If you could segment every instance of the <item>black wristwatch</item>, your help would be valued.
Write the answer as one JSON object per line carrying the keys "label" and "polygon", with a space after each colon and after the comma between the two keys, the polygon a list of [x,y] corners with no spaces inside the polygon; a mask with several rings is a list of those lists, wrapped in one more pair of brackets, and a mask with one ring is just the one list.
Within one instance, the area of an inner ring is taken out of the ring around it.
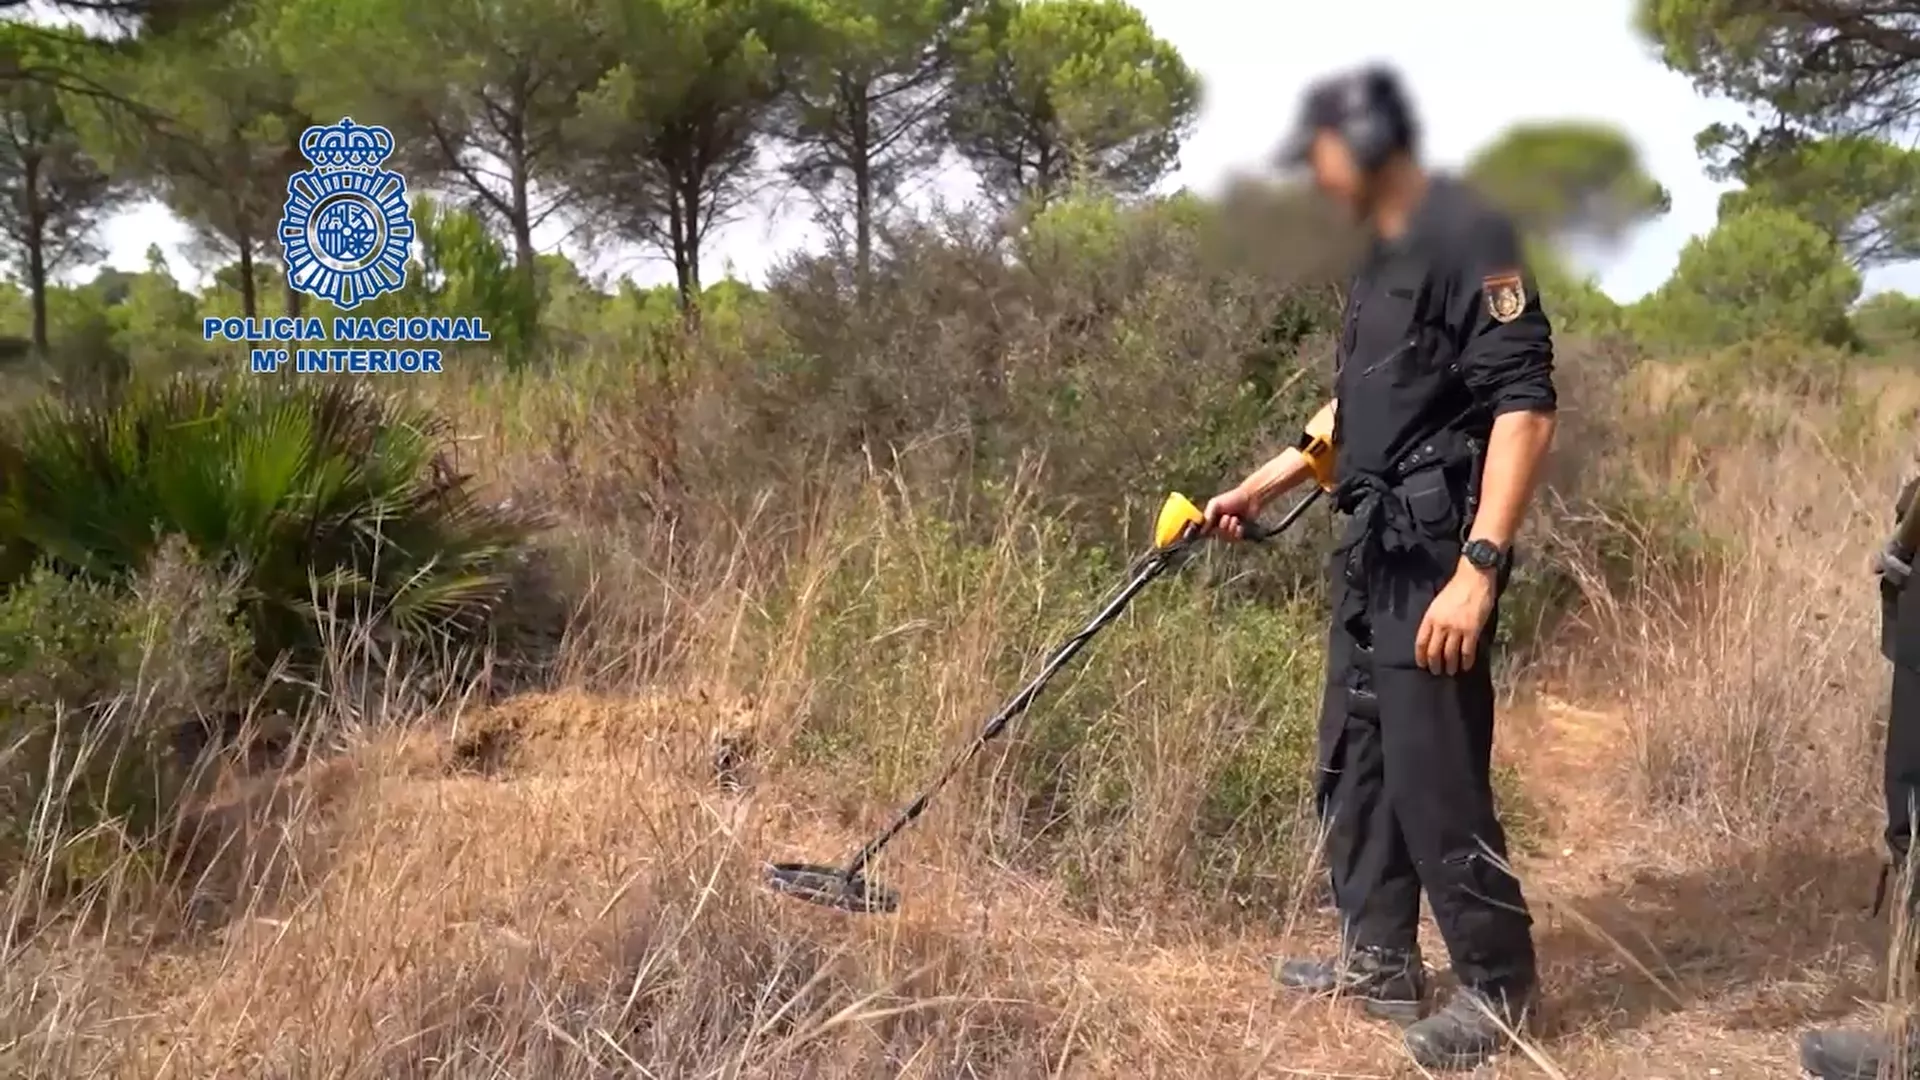
{"label": "black wristwatch", "polygon": [[1504,568],[1507,551],[1492,541],[1483,538],[1469,541],[1463,547],[1462,554],[1471,566],[1482,571],[1492,571]]}

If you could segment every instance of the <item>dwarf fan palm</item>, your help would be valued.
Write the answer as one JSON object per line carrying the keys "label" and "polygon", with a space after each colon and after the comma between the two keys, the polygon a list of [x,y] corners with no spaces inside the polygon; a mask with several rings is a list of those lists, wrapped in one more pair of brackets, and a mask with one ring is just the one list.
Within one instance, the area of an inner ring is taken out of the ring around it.
{"label": "dwarf fan palm", "polygon": [[443,457],[444,424],[429,413],[345,381],[176,381],[132,386],[106,401],[43,401],[25,410],[0,437],[0,586],[10,585],[38,562],[93,579],[120,580],[140,570],[163,537],[180,535],[205,557],[237,568],[244,586],[242,601],[263,661],[287,652],[310,655],[327,617],[368,619],[392,639],[477,629],[505,589],[505,562],[533,522],[478,500],[466,477],[453,474]]}

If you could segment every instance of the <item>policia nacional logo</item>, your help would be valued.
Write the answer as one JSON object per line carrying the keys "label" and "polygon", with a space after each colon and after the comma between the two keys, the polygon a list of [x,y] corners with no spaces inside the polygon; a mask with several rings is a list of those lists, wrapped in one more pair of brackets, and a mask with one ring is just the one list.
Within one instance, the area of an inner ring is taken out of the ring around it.
{"label": "policia nacional logo", "polygon": [[393,136],[385,127],[359,125],[344,117],[338,124],[310,127],[301,138],[300,150],[315,168],[292,174],[288,183],[288,198],[279,230],[290,284],[299,291],[349,311],[374,297],[403,288],[413,228],[405,198],[405,179],[397,173],[379,167],[394,150]]}
{"label": "policia nacional logo", "polygon": [[1513,270],[1497,274],[1483,278],[1483,291],[1489,313],[1494,320],[1500,323],[1510,323],[1522,314],[1527,304],[1526,292],[1521,275]]}

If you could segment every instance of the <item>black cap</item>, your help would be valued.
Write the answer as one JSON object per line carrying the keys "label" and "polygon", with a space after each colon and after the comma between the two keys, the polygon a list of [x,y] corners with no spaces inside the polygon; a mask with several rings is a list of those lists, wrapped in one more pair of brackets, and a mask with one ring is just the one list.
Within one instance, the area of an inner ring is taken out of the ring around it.
{"label": "black cap", "polygon": [[1322,79],[1310,86],[1305,96],[1293,129],[1277,150],[1273,159],[1274,164],[1283,168],[1295,168],[1305,163],[1315,139],[1322,130],[1339,130],[1344,127],[1352,110],[1346,99],[1351,97],[1348,78]]}
{"label": "black cap", "polygon": [[1413,118],[1396,72],[1383,65],[1376,64],[1324,78],[1309,86],[1294,128],[1275,153],[1274,163],[1283,168],[1296,168],[1304,163],[1319,132],[1332,131],[1345,137],[1371,121],[1376,124],[1384,122],[1398,128],[1397,134],[1410,142],[1413,137]]}

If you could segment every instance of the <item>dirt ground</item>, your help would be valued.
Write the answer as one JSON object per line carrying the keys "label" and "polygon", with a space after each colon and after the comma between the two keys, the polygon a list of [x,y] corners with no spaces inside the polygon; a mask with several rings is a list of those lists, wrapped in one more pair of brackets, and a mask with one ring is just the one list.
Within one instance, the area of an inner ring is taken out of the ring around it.
{"label": "dirt ground", "polygon": [[[136,952],[56,943],[33,975],[16,970],[13,1057],[19,1075],[342,1076],[506,1076],[1319,1077],[1331,1080],[1417,1076],[1391,1027],[1344,1005],[1300,1001],[1277,992],[1266,976],[1273,955],[1332,945],[1331,914],[1306,911],[1289,934],[1077,917],[1056,884],[953,860],[938,813],[887,857],[886,876],[908,899],[895,916],[857,918],[764,895],[750,878],[761,857],[833,857],[860,839],[885,810],[849,793],[837,799],[753,782],[735,795],[713,789],[704,731],[658,722],[663,706],[563,696],[510,701],[452,732],[387,747],[380,770],[340,759],[266,795],[251,793],[226,806],[217,852],[196,856],[207,897],[236,880],[196,930]],[[1843,850],[1781,850],[1765,842],[1716,854],[1631,822],[1618,769],[1625,727],[1609,714],[1546,698],[1506,711],[1500,753],[1522,776],[1530,820],[1517,862],[1535,908],[1546,996],[1535,1043],[1474,1075],[1644,1079],[1796,1077],[1796,1038],[1808,1024],[1872,1022],[1888,933],[1868,912],[1878,867],[1870,836]],[[817,1055],[789,1065],[716,1015],[778,1016],[782,994],[805,997],[808,967],[862,970],[901,990],[895,1005],[830,1004],[808,1030],[835,1036],[844,1069]],[[875,1041],[907,1012],[940,1014],[914,1031],[920,1050],[880,1052]],[[667,1000],[613,1057],[610,1015],[647,1007]],[[610,969],[599,928],[625,920],[627,940]],[[248,849],[293,851],[273,874],[246,863]],[[1444,950],[1428,925],[1427,961],[1444,963]],[[1005,1044],[994,1065],[980,1046]]]}

